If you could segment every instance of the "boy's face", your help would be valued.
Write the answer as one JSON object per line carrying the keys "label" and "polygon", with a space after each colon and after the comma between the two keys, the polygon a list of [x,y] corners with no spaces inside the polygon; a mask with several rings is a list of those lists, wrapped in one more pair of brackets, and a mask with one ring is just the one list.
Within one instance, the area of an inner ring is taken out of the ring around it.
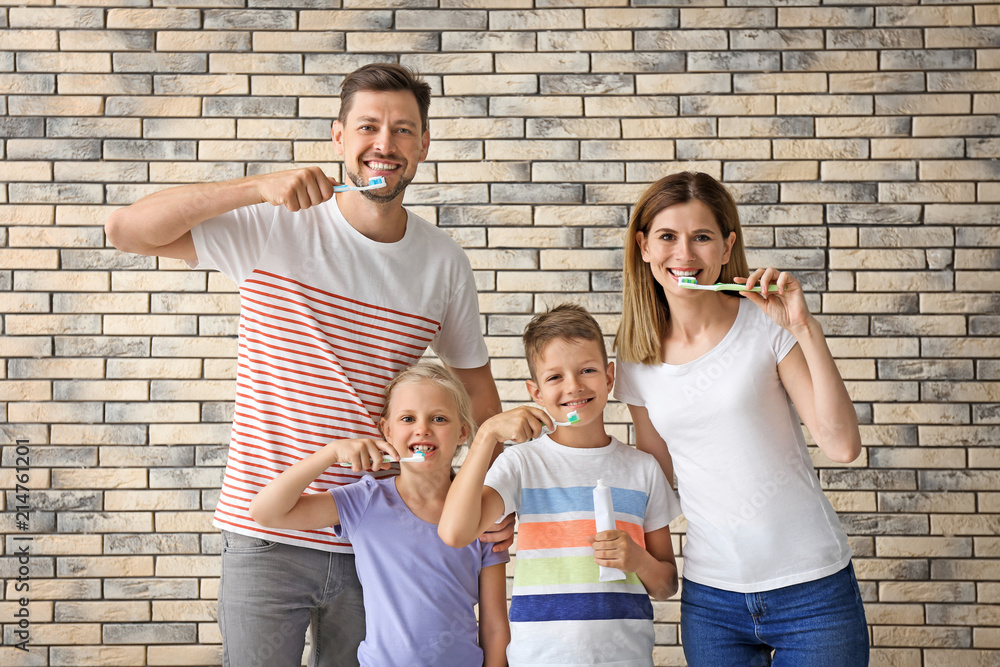
{"label": "boy's face", "polygon": [[535,379],[527,381],[528,391],[535,402],[542,407],[557,421],[566,421],[566,414],[576,410],[580,419],[579,425],[583,425],[603,418],[603,411],[614,382],[613,362],[605,365],[599,344],[594,341],[575,339],[555,339],[547,344],[534,361]]}

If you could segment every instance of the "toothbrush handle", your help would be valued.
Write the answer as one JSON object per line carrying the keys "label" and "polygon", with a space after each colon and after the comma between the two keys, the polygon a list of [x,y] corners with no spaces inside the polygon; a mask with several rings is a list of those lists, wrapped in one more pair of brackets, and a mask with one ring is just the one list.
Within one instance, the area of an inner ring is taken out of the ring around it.
{"label": "toothbrush handle", "polygon": [[[554,429],[549,429],[548,427],[543,425],[541,432],[539,437],[550,434],[560,425],[567,425],[569,422],[554,422]],[[518,444],[513,440],[507,440],[503,442],[505,445],[509,445]]]}
{"label": "toothbrush handle", "polygon": [[[715,286],[717,289],[733,291],[748,291],[758,293],[762,290],[758,286],[748,290],[743,284],[720,284]],[[770,293],[779,291],[779,287],[773,284],[768,286],[768,292]]]}

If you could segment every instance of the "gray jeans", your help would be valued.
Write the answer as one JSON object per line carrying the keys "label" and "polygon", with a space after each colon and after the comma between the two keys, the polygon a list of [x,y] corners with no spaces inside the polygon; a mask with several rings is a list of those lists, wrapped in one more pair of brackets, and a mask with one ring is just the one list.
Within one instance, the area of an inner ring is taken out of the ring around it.
{"label": "gray jeans", "polygon": [[365,620],[361,586],[356,573],[353,555],[327,552],[272,542],[222,530],[222,573],[219,593],[218,616],[223,639],[224,667],[300,667],[307,627],[311,627],[311,650],[310,667],[339,667],[358,664],[357,649],[365,634]]}

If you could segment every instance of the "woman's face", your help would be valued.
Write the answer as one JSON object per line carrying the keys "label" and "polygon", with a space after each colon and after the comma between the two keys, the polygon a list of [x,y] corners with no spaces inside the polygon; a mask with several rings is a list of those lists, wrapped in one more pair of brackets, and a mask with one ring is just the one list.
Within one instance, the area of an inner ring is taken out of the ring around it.
{"label": "woman's face", "polygon": [[704,293],[679,287],[678,280],[682,277],[695,277],[699,284],[714,284],[719,278],[722,266],[728,262],[736,237],[735,231],[724,237],[711,209],[698,199],[664,208],[655,216],[649,228],[648,234],[637,232],[636,237],[643,261],[649,264],[654,277],[667,294],[681,294],[687,297]]}

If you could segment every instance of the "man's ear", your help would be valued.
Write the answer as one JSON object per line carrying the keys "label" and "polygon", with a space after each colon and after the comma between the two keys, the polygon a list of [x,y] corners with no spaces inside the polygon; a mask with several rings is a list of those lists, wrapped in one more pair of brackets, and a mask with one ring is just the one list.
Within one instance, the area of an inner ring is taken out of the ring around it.
{"label": "man's ear", "polygon": [[428,154],[430,141],[431,138],[429,128],[423,132],[421,143],[421,151],[418,162],[424,162],[426,159]]}
{"label": "man's ear", "polygon": [[344,155],[343,136],[343,126],[338,119],[333,122],[331,134],[337,155]]}

